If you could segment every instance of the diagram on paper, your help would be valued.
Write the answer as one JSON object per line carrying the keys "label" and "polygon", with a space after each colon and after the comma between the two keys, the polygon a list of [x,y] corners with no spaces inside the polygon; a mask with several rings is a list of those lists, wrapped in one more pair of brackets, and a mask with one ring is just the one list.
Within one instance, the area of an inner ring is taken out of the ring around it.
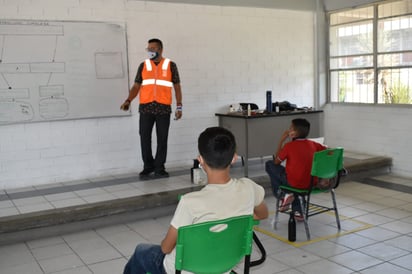
{"label": "diagram on paper", "polygon": [[27,122],[124,115],[119,109],[118,105],[128,92],[128,88],[125,33],[124,28],[116,24],[73,22],[67,22],[0,20],[0,124]]}

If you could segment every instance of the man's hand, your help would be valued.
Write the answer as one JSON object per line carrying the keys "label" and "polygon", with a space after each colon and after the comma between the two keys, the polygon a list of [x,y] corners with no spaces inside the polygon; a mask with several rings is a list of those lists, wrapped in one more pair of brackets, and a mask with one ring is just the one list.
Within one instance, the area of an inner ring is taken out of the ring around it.
{"label": "man's hand", "polygon": [[182,118],[182,106],[177,106],[175,113],[175,118],[173,119],[178,120]]}
{"label": "man's hand", "polygon": [[120,109],[124,111],[128,111],[130,107],[130,103],[132,103],[128,100],[126,100],[120,107]]}

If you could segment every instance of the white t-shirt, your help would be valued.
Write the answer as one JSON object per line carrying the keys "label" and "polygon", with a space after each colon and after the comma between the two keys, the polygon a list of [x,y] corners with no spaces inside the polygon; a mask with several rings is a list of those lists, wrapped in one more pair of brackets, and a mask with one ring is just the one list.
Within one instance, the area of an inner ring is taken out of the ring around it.
{"label": "white t-shirt", "polygon": [[[259,185],[247,178],[241,178],[239,179],[231,179],[227,184],[208,184],[202,190],[185,194],[179,202],[171,222],[172,226],[177,229],[182,226],[209,221],[223,219],[236,216],[245,215],[252,215],[255,206],[261,204],[264,199],[265,192],[262,186]],[[165,256],[164,263],[164,267],[167,273],[175,273],[175,248],[173,251]]]}

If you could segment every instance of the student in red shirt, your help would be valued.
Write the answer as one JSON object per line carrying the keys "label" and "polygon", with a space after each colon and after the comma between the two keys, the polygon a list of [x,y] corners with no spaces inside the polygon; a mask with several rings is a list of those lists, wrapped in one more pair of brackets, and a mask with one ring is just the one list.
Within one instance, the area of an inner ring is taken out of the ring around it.
{"label": "student in red shirt", "polygon": [[[292,209],[295,213],[297,219],[302,218],[300,207],[298,198],[295,200],[293,195],[287,194],[283,197],[278,197],[279,185],[289,185],[296,188],[300,188],[304,189],[310,186],[312,162],[314,153],[326,149],[324,145],[318,143],[307,139],[310,129],[310,123],[305,119],[300,118],[296,119],[293,119],[290,128],[283,133],[278,145],[276,154],[274,155],[274,159],[266,162],[265,169],[269,176],[274,196],[282,199],[282,203],[280,207],[280,211],[286,211],[292,202]],[[285,165],[281,164],[285,161]]]}

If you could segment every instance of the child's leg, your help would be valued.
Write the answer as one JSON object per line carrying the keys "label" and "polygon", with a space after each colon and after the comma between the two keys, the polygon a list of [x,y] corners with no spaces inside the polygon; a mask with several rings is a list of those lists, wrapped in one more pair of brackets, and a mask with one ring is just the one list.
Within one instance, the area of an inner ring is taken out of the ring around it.
{"label": "child's leg", "polygon": [[145,273],[160,274],[164,274],[165,272],[163,265],[163,260],[165,256],[161,250],[161,248],[159,245],[147,244],[139,244],[136,248],[134,254],[130,258],[125,267],[123,274]]}
{"label": "child's leg", "polygon": [[278,195],[278,190],[280,185],[287,185],[287,183],[285,169],[282,165],[276,165],[273,160],[268,160],[265,165],[265,169],[269,176],[271,183],[273,193],[276,198]]}

